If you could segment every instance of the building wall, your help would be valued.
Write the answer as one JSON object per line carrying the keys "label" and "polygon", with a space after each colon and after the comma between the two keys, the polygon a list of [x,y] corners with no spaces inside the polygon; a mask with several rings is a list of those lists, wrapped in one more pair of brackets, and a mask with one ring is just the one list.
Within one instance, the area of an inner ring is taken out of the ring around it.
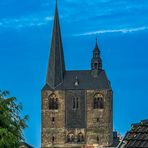
{"label": "building wall", "polygon": [[[109,90],[96,91],[94,90],[87,90],[87,96],[86,94],[87,102],[87,132],[86,134],[87,140],[86,140],[88,145],[97,144],[105,146],[111,145],[112,143],[113,132],[112,131],[112,92]],[[102,109],[94,109],[93,106],[93,99],[96,94],[99,94],[103,96],[104,106],[104,108]]]}
{"label": "building wall", "polygon": [[[43,91],[42,94],[42,147],[51,147],[52,145],[56,145],[58,144],[63,145],[65,141],[65,107],[65,92],[63,91],[54,91],[56,92],[48,91]],[[58,110],[49,110],[49,96],[53,94],[54,93],[58,99],[59,105],[59,106]],[[52,120],[53,116],[54,118],[54,123]],[[54,136],[54,140],[53,142],[53,138]]]}
{"label": "building wall", "polygon": [[[108,90],[104,90],[100,91],[96,90],[76,90],[78,91],[72,90],[68,90],[70,91],[54,91],[54,93],[58,99],[59,103],[59,109],[57,110],[49,110],[49,96],[53,94],[53,92],[51,91],[43,91],[42,94],[42,147],[52,147],[52,145],[56,146],[57,147],[74,147],[78,145],[80,146],[85,144],[90,145],[97,144],[105,146],[111,145],[112,143],[112,91]],[[70,111],[71,107],[70,98],[72,101],[72,99],[75,95],[82,99],[80,103],[80,107],[81,108],[77,113],[73,113],[76,111]],[[93,103],[94,97],[97,93],[103,96],[104,108],[102,109],[94,109]],[[75,142],[71,143],[67,143],[67,136],[69,133],[74,135],[75,137],[80,133],[82,133],[84,137],[84,142],[80,143]],[[55,118],[53,123],[52,119],[53,118],[53,116]],[[72,122],[73,123],[74,121],[75,125],[73,126]],[[54,138],[54,143],[53,140],[53,136]],[[67,127],[67,123],[69,123],[68,125]]]}

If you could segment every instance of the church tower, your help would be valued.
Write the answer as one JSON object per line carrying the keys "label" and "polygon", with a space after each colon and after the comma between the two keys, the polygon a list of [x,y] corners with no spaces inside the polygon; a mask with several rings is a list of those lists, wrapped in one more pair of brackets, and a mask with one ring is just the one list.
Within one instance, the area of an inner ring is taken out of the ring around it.
{"label": "church tower", "polygon": [[67,71],[65,67],[64,56],[62,44],[62,40],[59,19],[57,2],[56,4],[53,29],[49,60],[46,81],[46,83],[42,90],[42,148],[53,148],[51,147],[73,148],[75,147],[80,148],[83,146],[110,146],[113,140],[112,136],[113,132],[112,126],[112,104],[113,100],[112,95],[112,89],[109,81],[107,77],[105,72],[102,67],[102,61],[100,55],[100,50],[97,41],[94,49],[91,61],[91,70]]}

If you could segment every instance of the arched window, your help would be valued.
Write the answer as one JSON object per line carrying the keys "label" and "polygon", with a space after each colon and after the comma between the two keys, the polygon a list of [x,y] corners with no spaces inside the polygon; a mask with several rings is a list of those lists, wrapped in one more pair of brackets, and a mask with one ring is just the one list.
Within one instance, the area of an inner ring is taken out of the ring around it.
{"label": "arched window", "polygon": [[103,109],[104,108],[104,104],[103,97],[101,94],[96,94],[94,97],[94,109]]}
{"label": "arched window", "polygon": [[69,143],[70,142],[74,142],[74,135],[71,133],[70,132],[67,136],[67,142]]}
{"label": "arched window", "polygon": [[72,101],[73,105],[73,109],[78,109],[79,107],[79,98],[77,97],[73,97]]}
{"label": "arched window", "polygon": [[84,142],[84,137],[82,133],[80,132],[78,135],[77,142]]}
{"label": "arched window", "polygon": [[103,102],[103,98],[98,98],[98,108],[103,109],[104,107]]}
{"label": "arched window", "polygon": [[58,99],[55,94],[51,94],[49,97],[49,110],[57,110],[58,108]]}

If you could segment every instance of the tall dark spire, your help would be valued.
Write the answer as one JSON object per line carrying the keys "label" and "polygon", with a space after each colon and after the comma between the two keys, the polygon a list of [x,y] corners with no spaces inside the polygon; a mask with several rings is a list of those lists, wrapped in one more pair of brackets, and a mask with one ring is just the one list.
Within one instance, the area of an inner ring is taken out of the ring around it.
{"label": "tall dark spire", "polygon": [[58,12],[57,0],[56,1],[55,14],[54,18],[54,22],[52,38],[51,46],[50,50],[50,54],[48,68],[46,82],[49,86],[53,88],[53,89],[61,83],[63,82],[64,74],[65,70],[65,66],[63,50],[62,43],[60,27]]}
{"label": "tall dark spire", "polygon": [[100,50],[98,46],[97,40],[96,38],[96,43],[95,47],[93,51],[93,56],[91,62],[91,69],[94,70],[98,70],[102,69],[102,61],[100,55]]}

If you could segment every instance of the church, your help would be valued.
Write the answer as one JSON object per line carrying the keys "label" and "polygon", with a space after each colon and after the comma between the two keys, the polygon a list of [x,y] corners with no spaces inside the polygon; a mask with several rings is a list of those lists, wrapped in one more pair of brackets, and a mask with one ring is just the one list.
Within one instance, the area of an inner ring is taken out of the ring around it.
{"label": "church", "polygon": [[59,148],[77,148],[93,146],[106,147],[111,146],[113,142],[113,93],[110,82],[107,77],[105,71],[102,66],[102,61],[100,55],[100,51],[97,41],[92,50],[92,58],[90,61],[90,69],[86,70],[70,71],[66,70],[64,59],[64,51],[62,45],[62,41],[57,2],[56,4],[54,20],[51,45],[50,49],[50,53],[46,81],[44,86],[42,89],[42,145],[41,143],[42,148],[50,148],[54,147]]}

